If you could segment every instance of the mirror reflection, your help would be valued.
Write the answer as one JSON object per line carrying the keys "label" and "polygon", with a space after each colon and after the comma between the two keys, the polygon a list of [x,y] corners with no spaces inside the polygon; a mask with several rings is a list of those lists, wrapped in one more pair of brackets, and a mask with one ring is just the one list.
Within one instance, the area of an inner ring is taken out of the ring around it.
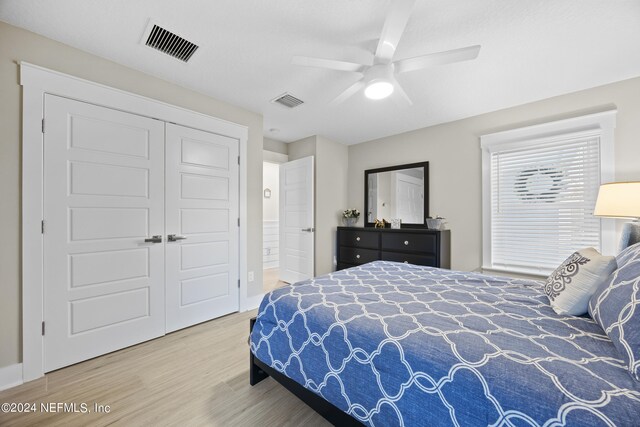
{"label": "mirror reflection", "polygon": [[372,173],[368,174],[367,184],[368,190],[367,211],[367,222],[372,222],[376,219],[384,219],[388,221],[394,218],[400,218],[404,224],[423,224],[425,219],[425,204],[424,200],[425,194],[425,167],[416,167],[412,168]]}

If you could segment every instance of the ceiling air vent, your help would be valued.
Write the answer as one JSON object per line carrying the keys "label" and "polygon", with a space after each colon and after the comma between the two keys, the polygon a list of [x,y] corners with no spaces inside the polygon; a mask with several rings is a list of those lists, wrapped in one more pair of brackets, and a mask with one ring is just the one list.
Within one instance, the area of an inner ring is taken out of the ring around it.
{"label": "ceiling air vent", "polygon": [[154,24],[146,40],[145,45],[153,48],[171,56],[184,62],[188,61],[199,47],[199,46],[159,26]]}
{"label": "ceiling air vent", "polygon": [[305,102],[287,93],[286,93],[277,97],[270,102],[275,103],[277,103],[289,108],[293,108],[298,106],[304,103]]}

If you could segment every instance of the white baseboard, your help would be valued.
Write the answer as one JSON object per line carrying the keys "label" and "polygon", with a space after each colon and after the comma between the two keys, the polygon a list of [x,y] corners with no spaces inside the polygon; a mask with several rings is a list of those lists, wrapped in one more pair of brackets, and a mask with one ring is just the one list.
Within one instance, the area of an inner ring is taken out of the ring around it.
{"label": "white baseboard", "polygon": [[264,296],[264,294],[260,294],[250,297],[248,297],[245,301],[245,303],[242,311],[249,311],[258,308]]}
{"label": "white baseboard", "polygon": [[4,390],[23,384],[23,368],[22,363],[18,363],[20,364],[16,364],[0,368],[0,391]]}

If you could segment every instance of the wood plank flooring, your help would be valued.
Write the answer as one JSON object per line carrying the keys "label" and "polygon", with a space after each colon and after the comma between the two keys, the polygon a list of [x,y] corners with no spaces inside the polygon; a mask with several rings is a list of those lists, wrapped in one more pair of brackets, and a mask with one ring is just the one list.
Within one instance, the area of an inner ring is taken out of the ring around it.
{"label": "wood plank flooring", "polygon": [[279,268],[271,268],[269,269],[263,269],[263,289],[265,293],[269,292],[275,289],[286,285],[287,284],[279,279]]}
{"label": "wood plank flooring", "polygon": [[[170,334],[166,336],[49,373],[43,378],[0,392],[0,402],[36,403],[38,412],[22,414],[0,412],[0,426],[276,426],[328,426],[327,422],[270,377],[253,387],[248,384],[248,319],[256,314],[252,312],[234,314]],[[42,413],[39,408],[41,403],[75,403],[80,411],[80,403],[86,403],[90,411],[94,411],[94,403],[111,407],[109,413]]]}

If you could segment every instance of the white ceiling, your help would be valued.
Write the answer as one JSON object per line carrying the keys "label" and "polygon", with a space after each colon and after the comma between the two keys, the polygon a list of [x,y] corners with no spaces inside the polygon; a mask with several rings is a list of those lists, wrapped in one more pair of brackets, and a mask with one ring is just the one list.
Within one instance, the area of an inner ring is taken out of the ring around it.
{"label": "white ceiling", "polygon": [[[483,45],[477,60],[399,75],[398,79],[415,104],[410,107],[398,96],[379,101],[366,100],[361,92],[337,107],[327,104],[359,77],[355,74],[290,65],[292,55],[313,56],[359,62],[370,62],[391,0],[135,0],[0,0],[0,19],[86,51],[264,115],[265,136],[288,142],[317,134],[345,144],[353,144],[613,82],[640,75],[640,0],[419,0],[396,51],[395,60],[476,44]],[[150,19],[202,45],[187,65],[142,45],[139,41]],[[269,101],[286,91],[305,101],[304,105],[290,110]]]}

